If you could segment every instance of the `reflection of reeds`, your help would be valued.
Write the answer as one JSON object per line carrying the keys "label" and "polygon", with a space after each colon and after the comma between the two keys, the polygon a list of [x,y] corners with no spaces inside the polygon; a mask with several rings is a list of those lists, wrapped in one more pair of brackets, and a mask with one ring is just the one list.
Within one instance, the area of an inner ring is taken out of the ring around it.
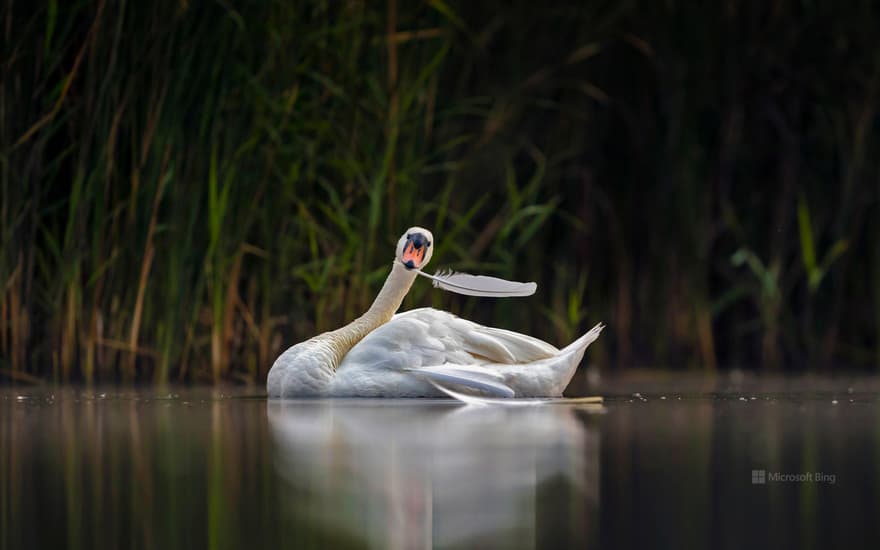
{"label": "reflection of reeds", "polygon": [[[309,536],[309,524],[290,525],[282,518],[278,503],[288,498],[274,473],[264,400],[228,400],[219,396],[187,394],[186,399],[163,395],[137,397],[67,391],[50,401],[37,398],[18,401],[12,393],[0,397],[0,548],[193,548],[280,545],[286,540]],[[332,540],[332,536],[318,539],[314,546]]]}
{"label": "reflection of reeds", "polygon": [[[24,2],[5,2],[0,120],[0,377],[18,379],[261,380],[282,347],[351,319],[367,306],[387,271],[394,239],[409,224],[429,225],[438,237],[436,263],[540,282],[542,306],[454,299],[417,285],[405,308],[430,303],[563,344],[599,318],[612,328],[594,351],[600,362],[717,365],[761,361],[765,364],[876,364],[878,287],[876,148],[874,131],[880,75],[868,59],[871,16],[855,5],[828,14],[813,6],[794,16],[758,6],[729,11],[643,3],[609,11],[582,6],[549,10],[482,3],[327,3],[301,7],[274,0],[231,7],[214,3],[49,2],[36,11]],[[808,40],[806,30],[819,22],[829,40]],[[750,22],[757,19],[780,32],[758,32]]]}

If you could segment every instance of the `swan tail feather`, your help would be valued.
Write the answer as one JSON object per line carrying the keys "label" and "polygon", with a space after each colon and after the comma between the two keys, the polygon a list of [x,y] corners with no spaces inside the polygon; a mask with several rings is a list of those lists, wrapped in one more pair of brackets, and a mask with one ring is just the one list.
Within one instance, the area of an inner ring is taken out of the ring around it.
{"label": "swan tail feather", "polygon": [[598,323],[589,331],[565,347],[561,349],[557,355],[566,355],[584,350],[593,342],[598,338],[605,326],[603,323]]}

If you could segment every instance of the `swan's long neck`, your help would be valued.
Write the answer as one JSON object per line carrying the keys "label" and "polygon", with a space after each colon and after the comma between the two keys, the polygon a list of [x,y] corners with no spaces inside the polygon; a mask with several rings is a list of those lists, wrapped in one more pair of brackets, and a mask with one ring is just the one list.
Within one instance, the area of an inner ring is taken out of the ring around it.
{"label": "swan's long neck", "polygon": [[388,322],[399,308],[417,276],[417,272],[406,268],[399,262],[395,260],[391,271],[382,288],[369,309],[361,316],[347,325],[324,335],[330,342],[333,352],[332,367],[334,372],[350,349],[375,329]]}

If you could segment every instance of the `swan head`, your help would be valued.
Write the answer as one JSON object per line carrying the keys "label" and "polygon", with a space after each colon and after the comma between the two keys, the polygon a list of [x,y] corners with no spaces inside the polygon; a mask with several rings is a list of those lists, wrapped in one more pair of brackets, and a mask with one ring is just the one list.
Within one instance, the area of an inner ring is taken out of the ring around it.
{"label": "swan head", "polygon": [[410,228],[402,235],[397,244],[396,255],[396,259],[408,269],[420,269],[426,265],[432,257],[434,240],[432,234],[429,230],[416,226]]}

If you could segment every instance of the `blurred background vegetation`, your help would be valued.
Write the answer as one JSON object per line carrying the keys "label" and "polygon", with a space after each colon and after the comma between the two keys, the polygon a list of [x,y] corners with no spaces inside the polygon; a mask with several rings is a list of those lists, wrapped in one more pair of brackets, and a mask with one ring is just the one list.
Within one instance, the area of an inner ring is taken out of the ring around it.
{"label": "blurred background vegetation", "polygon": [[870,2],[594,2],[314,1],[4,1],[0,12],[0,380],[262,381],[278,352],[297,341],[347,322],[367,308],[389,270],[395,241],[408,225],[427,225],[438,239],[433,265],[539,282],[536,298],[492,302],[446,295],[418,282],[403,307],[433,304],[481,321],[532,334],[561,345],[601,319],[610,326],[588,359],[611,371],[637,366],[819,370],[842,368],[876,369],[880,362],[880,150],[877,109],[880,104],[880,50],[876,38],[877,6]]}

